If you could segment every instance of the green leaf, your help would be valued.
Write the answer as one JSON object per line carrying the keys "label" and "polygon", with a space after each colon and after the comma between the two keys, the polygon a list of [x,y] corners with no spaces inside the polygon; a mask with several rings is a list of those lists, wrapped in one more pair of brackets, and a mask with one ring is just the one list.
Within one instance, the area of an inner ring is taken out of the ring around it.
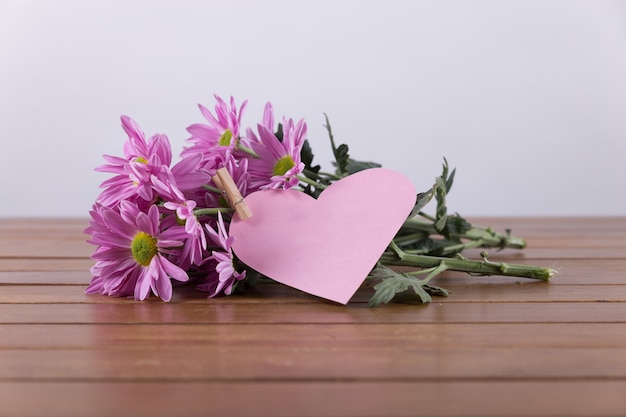
{"label": "green leaf", "polygon": [[466,233],[472,229],[472,225],[465,219],[459,215],[455,214],[447,217],[446,227],[448,234],[452,236],[455,235],[462,235]]}
{"label": "green leaf", "polygon": [[334,138],[328,117],[325,112],[324,114],[326,123],[324,126],[327,130],[331,144],[332,149],[335,159],[336,163],[337,171],[340,176],[344,176],[348,174],[347,168],[349,159],[349,150],[348,145],[342,144],[337,147],[335,143]]}
{"label": "green leaf", "polygon": [[429,237],[422,239],[415,243],[402,248],[410,251],[410,253],[420,255],[439,256],[444,256],[447,248],[452,245],[455,245],[459,242],[450,240],[444,238],[440,239],[434,239]]}
{"label": "green leaf", "polygon": [[410,245],[406,245],[406,247],[402,247],[403,250],[411,250],[411,253],[418,254],[430,254],[437,246],[437,241],[429,237],[425,237]]}
{"label": "green leaf", "polygon": [[448,297],[450,293],[450,291],[444,288],[430,285],[423,284],[422,287],[424,290],[432,296],[437,296]]}
{"label": "green leaf", "polygon": [[419,193],[416,196],[416,202],[412,210],[408,216],[408,218],[411,218],[418,214],[430,201],[434,195],[434,191],[436,188],[436,184],[431,189],[425,192]]}
{"label": "green leaf", "polygon": [[377,168],[383,166],[380,164],[375,162],[363,161],[357,161],[352,158],[348,159],[347,170],[348,174],[353,174],[357,172],[372,168]]}
{"label": "green leaf", "polygon": [[452,187],[454,179],[456,173],[456,169],[455,167],[449,175],[448,176],[447,170],[448,172],[448,164],[447,159],[444,158],[445,165],[444,168],[444,176],[446,189],[446,193],[449,193]]}
{"label": "green leaf", "polygon": [[446,225],[447,219],[446,192],[446,185],[443,176],[436,178],[436,190],[435,194],[437,202],[436,216],[436,220],[434,225],[437,231],[443,232]]}
{"label": "green leaf", "polygon": [[315,198],[319,197],[324,187],[325,186],[330,185],[331,181],[327,178],[325,178],[319,174],[321,167],[320,165],[313,165],[314,156],[308,139],[304,141],[300,154],[301,160],[305,165],[305,168],[302,174],[308,178],[315,181],[321,185],[320,187],[315,187],[311,185],[307,185],[303,187],[302,191]]}
{"label": "green leaf", "polygon": [[447,211],[446,198],[452,186],[456,170],[455,168],[450,173],[448,162],[445,157],[443,166],[442,175],[436,179],[436,191],[435,196],[437,201],[436,220],[434,225],[437,231],[448,239],[450,234],[447,228],[447,222],[448,216]]}
{"label": "green leaf", "polygon": [[373,307],[381,303],[389,303],[397,294],[404,293],[411,288],[421,303],[430,303],[432,299],[426,290],[421,286],[425,283],[419,279],[409,275],[399,273],[385,266],[379,265],[369,274],[372,278],[381,280],[382,281],[374,286],[375,293],[369,301],[369,306]]}
{"label": "green leaf", "polygon": [[344,144],[340,144],[334,152],[335,160],[336,158],[336,163],[337,171],[340,176],[344,176],[349,174],[348,170],[349,154],[349,150],[348,145]]}
{"label": "green leaf", "polygon": [[[300,154],[301,160],[305,165],[305,175],[307,174],[306,170],[316,174],[320,171],[321,167],[320,165],[313,166],[314,155],[308,139],[304,141]],[[316,177],[311,179],[317,179]]]}
{"label": "green leaf", "polygon": [[275,133],[276,138],[282,143],[284,135],[283,131],[283,127],[282,123],[278,123],[277,130]]}

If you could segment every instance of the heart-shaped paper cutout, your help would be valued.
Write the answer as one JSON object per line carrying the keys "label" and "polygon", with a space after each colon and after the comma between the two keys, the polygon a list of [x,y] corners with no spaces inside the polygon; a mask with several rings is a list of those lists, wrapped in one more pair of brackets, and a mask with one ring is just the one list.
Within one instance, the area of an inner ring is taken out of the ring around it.
{"label": "heart-shaped paper cutout", "polygon": [[253,216],[243,221],[235,214],[228,233],[234,237],[233,250],[242,262],[259,272],[279,282],[314,295],[345,304],[349,301],[374,266],[405,220],[415,204],[416,190],[408,178],[396,172],[383,168],[373,168],[356,173],[334,183],[322,192],[317,200],[300,191],[292,190],[265,190],[252,193],[244,198]]}

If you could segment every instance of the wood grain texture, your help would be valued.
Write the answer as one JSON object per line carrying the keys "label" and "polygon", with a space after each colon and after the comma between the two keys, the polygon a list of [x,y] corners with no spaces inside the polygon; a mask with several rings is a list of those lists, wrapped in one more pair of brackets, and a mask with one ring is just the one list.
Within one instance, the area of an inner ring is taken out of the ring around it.
{"label": "wood grain texture", "polygon": [[[210,299],[190,286],[177,288],[170,304],[153,298],[143,301],[83,294],[90,280],[91,248],[83,232],[87,219],[0,219],[0,416],[295,416],[626,416],[626,217],[598,218],[471,218],[475,224],[490,225],[528,239],[528,248],[522,251],[507,250],[490,254],[493,260],[551,266],[560,272],[550,283],[503,277],[475,277],[447,271],[434,282],[453,291],[448,298],[435,298],[430,306],[394,303],[371,309],[366,306],[373,289],[363,286],[346,307],[276,284],[264,284],[241,295]],[[466,256],[478,256],[478,251],[468,251]]]}
{"label": "wood grain texture", "polygon": [[[345,381],[341,380],[317,382],[297,380],[276,382],[266,381],[210,382],[108,382],[61,381],[49,382],[0,382],[0,399],[7,417],[29,416],[74,417],[124,416],[128,414],[138,417],[220,416],[225,417],[249,416],[254,417],[316,417],[323,416],[346,417],[412,417],[416,415],[450,417],[462,416],[475,417],[529,416],[608,417],[623,416],[626,408],[626,382],[621,380],[537,381],[482,380],[432,381],[417,382],[392,380],[374,381]],[[32,397],[33,392],[38,394],[35,401]]]}

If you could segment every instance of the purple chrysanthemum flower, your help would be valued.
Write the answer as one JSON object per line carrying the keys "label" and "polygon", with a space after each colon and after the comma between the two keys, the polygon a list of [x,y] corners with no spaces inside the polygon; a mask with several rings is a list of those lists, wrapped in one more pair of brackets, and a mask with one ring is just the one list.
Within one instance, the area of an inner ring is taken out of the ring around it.
{"label": "purple chrysanthemum flower", "polygon": [[211,180],[211,175],[202,167],[207,163],[203,161],[203,156],[200,154],[191,154],[184,157],[171,168],[171,172],[175,179],[180,190],[185,191],[192,191],[200,188]]}
{"label": "purple chrysanthemum flower", "polygon": [[207,225],[206,227],[210,238],[214,243],[220,247],[223,251],[213,251],[209,259],[216,263],[214,272],[210,274],[206,281],[198,286],[199,290],[209,292],[209,298],[213,297],[221,293],[228,295],[232,293],[234,282],[244,279],[246,275],[246,271],[240,273],[236,271],[234,264],[234,255],[232,251],[232,245],[235,238],[228,235],[221,213],[218,213],[217,231]]}
{"label": "purple chrysanthemum flower", "polygon": [[168,248],[180,246],[181,242],[168,239],[159,229],[159,211],[156,205],[151,205],[147,213],[140,211],[137,205],[127,201],[121,201],[118,209],[96,206],[92,212],[92,220],[87,230],[91,235],[89,242],[99,246],[91,257],[97,262],[92,268],[93,279],[85,292],[91,294],[96,293],[114,296],[127,296],[134,295],[135,300],[145,300],[151,291],[165,301],[170,301],[172,294],[172,284],[170,278],[183,282],[189,279],[187,273],[167,259]]}
{"label": "purple chrysanthemum flower", "polygon": [[198,265],[202,262],[204,253],[207,247],[206,235],[203,227],[198,220],[194,212],[197,204],[194,200],[186,199],[183,193],[178,188],[174,176],[168,169],[164,169],[162,182],[159,178],[153,177],[152,182],[155,190],[164,201],[163,207],[175,213],[170,213],[171,221],[164,220],[165,224],[162,226],[167,228],[167,234],[169,238],[182,241],[183,245],[178,254],[178,265],[185,269],[193,264]]}
{"label": "purple chrysanthemum flower", "polygon": [[206,124],[192,124],[186,129],[192,136],[187,140],[193,145],[183,150],[183,156],[194,153],[198,153],[206,155],[217,152],[228,153],[232,153],[235,149],[240,138],[240,132],[241,118],[247,104],[247,100],[242,103],[241,107],[237,110],[236,103],[233,97],[230,98],[230,105],[218,96],[214,95],[217,102],[215,106],[215,117],[207,108],[200,104],[198,106],[203,116],[210,123]]}
{"label": "purple chrysanthemum flower", "polygon": [[307,126],[303,119],[295,125],[292,119],[283,119],[283,137],[281,142],[267,125],[274,122],[266,113],[264,117],[264,123],[257,126],[258,137],[249,129],[247,133],[250,147],[259,157],[250,159],[249,170],[252,177],[252,187],[262,189],[274,189],[278,188],[289,189],[300,183],[297,177],[303,170],[305,165],[301,162],[300,153],[306,137]]}
{"label": "purple chrysanthemum flower", "polygon": [[96,201],[106,207],[115,207],[121,200],[137,201],[138,197],[148,202],[153,201],[153,192],[150,180],[152,175],[159,175],[163,166],[169,166],[172,158],[170,144],[166,135],[156,134],[146,141],[144,133],[136,122],[127,116],[121,116],[122,127],[128,136],[128,140],[124,145],[125,158],[107,155],[103,155],[107,163],[97,167],[95,171],[118,174],[103,182],[100,187],[104,189]]}
{"label": "purple chrysanthemum flower", "polygon": [[188,233],[185,228],[187,222],[181,223],[177,216],[162,207],[161,212],[163,216],[161,223],[162,234],[168,236],[166,238],[182,242],[182,246],[178,247],[173,253],[170,253],[169,259],[181,268],[187,271],[193,266],[198,266],[204,263],[208,254],[206,250],[207,244],[205,229],[201,226],[200,222],[195,222],[200,228]]}
{"label": "purple chrysanthemum flower", "polygon": [[179,190],[173,175],[169,169],[165,168],[162,173],[162,180],[153,175],[151,179],[154,189],[164,201],[163,206],[166,208],[175,212],[179,220],[184,221],[186,232],[191,233],[199,226],[193,210],[197,205],[195,201],[186,199],[183,193]]}

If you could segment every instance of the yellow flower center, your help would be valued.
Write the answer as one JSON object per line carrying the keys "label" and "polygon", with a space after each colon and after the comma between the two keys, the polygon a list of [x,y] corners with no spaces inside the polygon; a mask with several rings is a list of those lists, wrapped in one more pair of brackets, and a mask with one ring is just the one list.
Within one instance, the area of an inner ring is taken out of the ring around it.
{"label": "yellow flower center", "polygon": [[233,135],[232,131],[228,128],[221,136],[219,140],[219,146],[230,146]]}
{"label": "yellow flower center", "polygon": [[273,171],[273,175],[277,176],[279,175],[283,175],[288,171],[295,166],[295,162],[291,156],[287,155],[279,159],[274,166]]}
{"label": "yellow flower center", "polygon": [[147,233],[143,232],[138,232],[135,236],[132,242],[131,246],[131,250],[133,257],[137,263],[145,267],[149,265],[152,259],[157,253],[157,240],[153,237]]}
{"label": "yellow flower center", "polygon": [[144,163],[142,164],[147,164],[148,162],[149,161],[142,157],[137,157],[136,159],[135,157],[135,162]]}

